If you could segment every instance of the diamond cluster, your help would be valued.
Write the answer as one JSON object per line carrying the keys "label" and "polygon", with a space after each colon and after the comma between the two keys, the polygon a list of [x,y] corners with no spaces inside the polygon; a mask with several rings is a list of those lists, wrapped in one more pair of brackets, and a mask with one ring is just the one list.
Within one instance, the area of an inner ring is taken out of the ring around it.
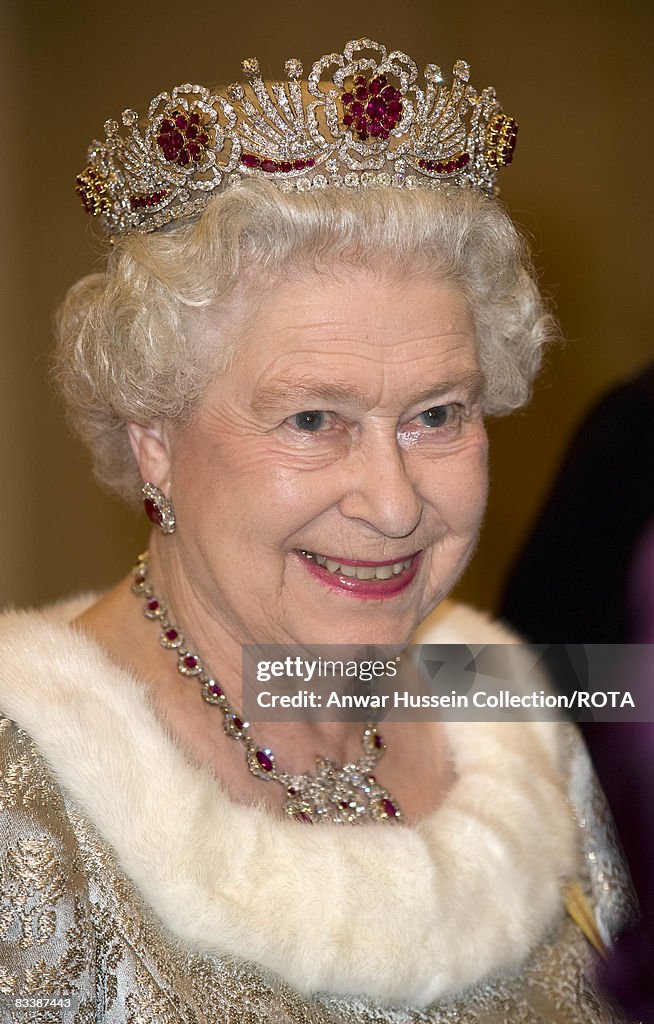
{"label": "diamond cluster", "polygon": [[512,162],[518,124],[503,113],[492,87],[477,93],[469,83],[469,65],[460,59],[454,65],[451,85],[447,86],[437,65],[428,64],[420,85],[417,64],[405,54],[366,38],[347,42],[342,54],[331,53],[315,61],[307,78],[302,80],[303,66],[296,58],[285,61],[286,81],[265,82],[255,57],[243,61],[244,82],[213,91],[198,85],[184,84],[155,96],[142,123],[133,109],[122,112],[122,127],[114,120],[105,122],[105,142],[94,141],[88,151],[88,163],[77,179],[77,191],[87,212],[98,218],[105,231],[112,236],[151,231],[173,220],[199,212],[215,192],[249,176],[268,178],[285,191],[376,186],[403,188],[471,187],[494,193],[498,168]]}

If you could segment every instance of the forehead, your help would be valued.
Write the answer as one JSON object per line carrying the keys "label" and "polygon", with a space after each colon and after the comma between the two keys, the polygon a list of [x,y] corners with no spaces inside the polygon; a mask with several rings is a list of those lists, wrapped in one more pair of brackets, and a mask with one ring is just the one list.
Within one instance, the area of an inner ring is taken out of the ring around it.
{"label": "forehead", "polygon": [[373,374],[378,368],[436,372],[439,365],[453,373],[457,366],[465,373],[478,367],[473,321],[463,290],[454,282],[424,277],[412,278],[356,268],[344,268],[330,275],[311,275],[279,284],[264,296],[242,337],[237,359],[233,368],[237,376],[243,375],[254,385],[285,377],[306,375],[308,369],[331,377]]}

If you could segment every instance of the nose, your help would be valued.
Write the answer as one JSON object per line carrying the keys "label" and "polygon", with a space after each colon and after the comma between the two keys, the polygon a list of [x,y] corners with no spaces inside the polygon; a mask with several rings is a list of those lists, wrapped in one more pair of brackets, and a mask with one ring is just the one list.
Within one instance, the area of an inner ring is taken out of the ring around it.
{"label": "nose", "polygon": [[369,438],[352,452],[347,466],[345,479],[346,491],[339,505],[341,513],[348,518],[361,520],[382,535],[399,539],[410,536],[417,527],[422,515],[423,501],[407,466],[406,458],[393,432],[393,436],[380,436]]}

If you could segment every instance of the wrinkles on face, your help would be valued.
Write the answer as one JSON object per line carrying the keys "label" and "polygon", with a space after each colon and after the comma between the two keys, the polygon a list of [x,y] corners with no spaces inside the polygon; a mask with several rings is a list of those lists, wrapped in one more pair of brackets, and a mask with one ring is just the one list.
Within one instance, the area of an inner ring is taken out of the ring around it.
{"label": "wrinkles on face", "polygon": [[[178,511],[179,532],[189,566],[198,568],[203,598],[236,639],[323,639],[408,637],[425,613],[452,587],[474,548],[486,498],[486,440],[480,404],[482,386],[473,327],[464,297],[455,285],[440,281],[393,281],[380,291],[376,276],[363,270],[308,290],[305,282],[282,286],[251,321],[229,373],[215,379],[195,420],[175,436],[172,451],[172,491]],[[423,551],[420,569],[408,593],[394,601],[353,601],[323,588],[307,575],[296,554],[302,550],[342,555],[343,559],[381,561]],[[301,429],[305,421],[317,429]]]}

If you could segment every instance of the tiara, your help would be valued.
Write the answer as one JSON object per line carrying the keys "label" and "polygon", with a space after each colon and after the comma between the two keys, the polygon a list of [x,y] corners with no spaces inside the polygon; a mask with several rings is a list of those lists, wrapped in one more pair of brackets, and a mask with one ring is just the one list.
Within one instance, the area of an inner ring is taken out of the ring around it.
{"label": "tiara", "polygon": [[518,125],[503,113],[491,86],[478,93],[469,83],[469,65],[460,59],[454,64],[451,86],[446,86],[439,67],[429,63],[423,71],[424,87],[418,84],[418,65],[408,56],[366,38],[348,42],[341,55],[333,53],[317,59],[305,81],[300,60],[285,61],[286,82],[265,82],[256,58],[241,62],[246,81],[215,90],[187,83],[155,96],[143,121],[131,108],[122,113],[123,136],[116,120],[105,121],[106,141],[93,141],[88,151],[88,164],[77,178],[77,191],[87,212],[98,218],[104,230],[113,236],[152,231],[169,222],[201,211],[214,193],[248,177],[268,179],[285,191],[304,191],[329,187],[356,188],[374,185],[410,189],[420,187],[470,187],[494,193],[498,167],[511,163]]}

